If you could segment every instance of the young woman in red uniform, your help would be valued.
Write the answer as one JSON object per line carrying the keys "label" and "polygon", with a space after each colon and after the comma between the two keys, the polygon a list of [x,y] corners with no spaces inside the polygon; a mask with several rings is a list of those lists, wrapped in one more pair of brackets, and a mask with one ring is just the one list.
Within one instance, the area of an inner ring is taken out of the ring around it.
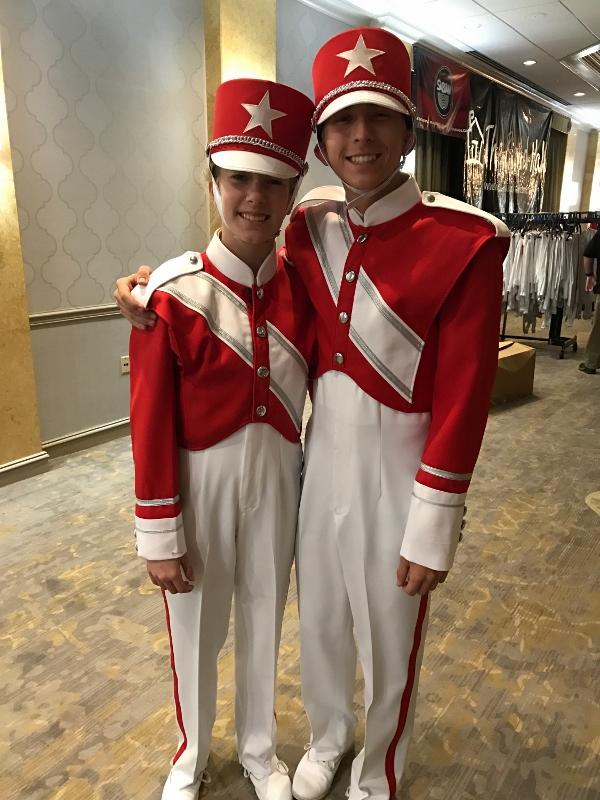
{"label": "young woman in red uniform", "polygon": [[277,653],[294,548],[302,456],[299,437],[313,342],[312,311],[297,275],[276,252],[274,242],[304,172],[313,106],[309,99],[290,87],[261,80],[236,80],[220,85],[215,100],[214,136],[208,147],[213,196],[223,223],[203,253],[189,252],[159,266],[146,286],[137,288],[138,301],[155,314],[152,330],[131,332],[131,422],[136,494],[135,527],[138,554],[145,559],[151,580],[163,590],[169,633],[180,741],[163,792],[163,800],[195,800],[204,777],[216,709],[217,657],[227,635],[232,596],[235,600],[236,731],[239,758],[260,800],[291,800],[291,788],[286,766],[276,757],[274,711]]}

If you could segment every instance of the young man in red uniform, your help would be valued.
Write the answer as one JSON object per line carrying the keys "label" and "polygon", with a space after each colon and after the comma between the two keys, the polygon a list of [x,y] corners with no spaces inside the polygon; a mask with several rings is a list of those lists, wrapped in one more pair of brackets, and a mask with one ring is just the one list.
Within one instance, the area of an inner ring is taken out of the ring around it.
{"label": "young man in red uniform", "polygon": [[[303,698],[312,729],[311,742],[294,775],[293,793],[297,800],[319,800],[327,795],[343,754],[354,744],[353,698],[357,650],[365,680],[365,743],[353,762],[349,797],[353,800],[394,798],[405,763],[427,623],[429,592],[445,579],[458,542],[466,494],[482,440],[497,361],[503,259],[508,247],[508,229],[491,215],[437,193],[421,193],[414,179],[400,172],[400,163],[414,145],[414,107],[410,99],[410,60],[402,42],[384,30],[367,28],[346,31],[328,41],[316,56],[313,69],[316,111],[313,119],[321,155],[345,185],[312,191],[285,234],[287,251],[315,307],[319,358],[313,390],[313,414],[308,429],[297,548]],[[127,300],[131,278],[120,281],[118,299],[138,325],[145,323]]]}
{"label": "young man in red uniform", "polygon": [[276,254],[274,242],[304,169],[313,107],[309,99],[291,87],[260,80],[240,80],[223,83],[216,93],[213,138],[208,147],[213,196],[222,219],[222,229],[214,235],[204,253],[185,253],[156,269],[147,287],[137,289],[143,304],[157,315],[153,330],[131,332],[131,422],[136,494],[135,526],[138,554],[146,560],[151,580],[163,590],[169,632],[180,743],[162,794],[164,800],[196,800],[208,758],[216,708],[217,657],[227,635],[232,598],[235,594],[236,734],[239,758],[260,800],[292,800],[286,766],[276,758],[274,712],[277,654],[294,549],[302,457],[299,437],[313,343],[312,312],[298,275]]}
{"label": "young man in red uniform", "polygon": [[465,498],[482,439],[497,362],[503,259],[508,247],[508,231],[498,220],[472,207],[439,194],[420,191],[414,179],[400,172],[399,164],[414,145],[414,107],[410,99],[410,60],[403,43],[387,31],[366,28],[346,31],[332,38],[318,52],[313,67],[316,112],[313,119],[321,157],[344,183],[344,190],[314,191],[307,198],[312,204],[296,213],[285,235],[288,255],[302,277],[316,311],[319,362],[313,389],[313,411],[307,440],[297,548],[300,608],[302,690],[312,732],[310,746],[294,774],[293,793],[297,800],[317,800],[327,795],[342,755],[354,744],[353,698],[357,650],[365,680],[365,741],[352,766],[349,800],[387,800],[394,797],[405,762],[427,623],[429,592],[443,581],[452,563],[461,527]]}

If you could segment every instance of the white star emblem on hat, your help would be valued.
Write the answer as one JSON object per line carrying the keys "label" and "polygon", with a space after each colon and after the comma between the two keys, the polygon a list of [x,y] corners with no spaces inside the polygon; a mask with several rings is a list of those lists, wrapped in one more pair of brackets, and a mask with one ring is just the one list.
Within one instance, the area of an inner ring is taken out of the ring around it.
{"label": "white star emblem on hat", "polygon": [[261,127],[267,134],[272,139],[272,122],[279,118],[287,116],[287,114],[270,107],[269,91],[266,91],[259,104],[250,104],[242,103],[243,108],[252,116],[244,130],[244,133],[254,128]]}
{"label": "white star emblem on hat", "polygon": [[344,76],[345,77],[354,70],[360,67],[364,68],[375,76],[375,71],[372,64],[372,60],[379,55],[385,54],[385,52],[377,49],[367,48],[362,33],[358,39],[354,49],[342,52],[336,56],[346,59],[348,63]]}

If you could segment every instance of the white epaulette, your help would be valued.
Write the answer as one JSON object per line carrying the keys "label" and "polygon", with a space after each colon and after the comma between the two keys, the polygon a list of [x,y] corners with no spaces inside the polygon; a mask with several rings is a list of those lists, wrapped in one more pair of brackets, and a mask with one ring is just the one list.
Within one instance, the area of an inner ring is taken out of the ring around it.
{"label": "white epaulette", "polygon": [[204,268],[200,252],[188,251],[181,255],[164,262],[151,273],[147,286],[138,285],[132,290],[132,294],[145,308],[154,292],[159,288],[168,282],[183,275],[200,271]]}
{"label": "white epaulette", "polygon": [[493,215],[476,207],[440,193],[434,192],[426,191],[422,193],[422,202],[425,206],[438,207],[470,214],[484,218],[494,226],[497,237],[510,237],[510,231],[506,225],[499,219]]}
{"label": "white epaulette", "polygon": [[345,202],[345,191],[342,186],[331,185],[314,188],[304,195],[294,206],[291,213],[291,219],[293,219],[296,212],[300,209],[327,202],[335,202],[333,203]]}

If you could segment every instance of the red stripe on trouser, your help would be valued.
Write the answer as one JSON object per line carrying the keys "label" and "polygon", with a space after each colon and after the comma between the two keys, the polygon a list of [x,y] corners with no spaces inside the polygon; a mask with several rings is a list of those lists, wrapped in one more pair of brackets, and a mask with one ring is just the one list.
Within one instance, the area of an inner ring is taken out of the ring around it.
{"label": "red stripe on trouser", "polygon": [[391,800],[395,797],[397,786],[395,771],[395,758],[397,746],[405,727],[415,680],[416,665],[417,657],[421,642],[423,624],[425,617],[428,599],[428,594],[421,598],[409,662],[405,687],[402,695],[397,729],[387,751],[385,761],[385,768]]}
{"label": "red stripe on trouser", "polygon": [[174,765],[186,749],[187,745],[187,737],[184,726],[181,707],[179,697],[178,676],[176,671],[169,610],[165,591],[162,592],[166,615],[166,620],[169,639],[170,651],[170,660],[173,677],[173,687],[177,721],[183,738],[183,742],[174,756],[171,763]]}

